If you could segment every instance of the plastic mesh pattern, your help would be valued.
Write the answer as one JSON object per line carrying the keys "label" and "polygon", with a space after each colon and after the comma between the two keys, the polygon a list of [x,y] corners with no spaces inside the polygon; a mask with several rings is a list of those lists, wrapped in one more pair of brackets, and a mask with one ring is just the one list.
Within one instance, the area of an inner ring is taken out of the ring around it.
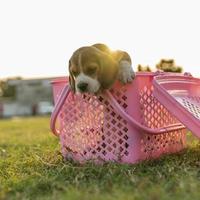
{"label": "plastic mesh pattern", "polygon": [[[70,94],[65,103],[59,116],[61,122],[60,126],[61,132],[61,136],[62,151],[65,157],[69,157],[76,158],[84,160],[91,159],[106,160],[110,159],[119,161],[123,157],[129,155],[128,146],[129,148],[128,139],[128,133],[127,122],[118,114],[117,114],[113,108],[104,96],[98,96],[86,95],[78,96]],[[115,95],[118,101],[124,108],[127,107],[126,101],[127,97],[124,96],[124,90],[116,92],[112,91],[113,95]]]}
{"label": "plastic mesh pattern", "polygon": [[200,119],[200,98],[198,97],[194,97],[190,96],[188,97],[181,97],[179,101],[190,113],[198,119]]}
{"label": "plastic mesh pattern", "polygon": [[168,132],[164,134],[159,135],[155,135],[153,136],[145,134],[142,140],[141,141],[141,149],[144,154],[149,158],[157,156],[160,154],[167,153],[172,153],[177,152],[183,149],[183,148],[186,144],[186,141],[185,130],[181,130],[179,131],[174,131]]}
{"label": "plastic mesh pattern", "polygon": [[144,86],[143,90],[140,91],[140,102],[141,114],[141,118],[142,124],[150,128],[158,128],[180,122],[173,116],[172,116],[170,112],[154,97],[152,93],[153,91],[153,86],[147,87],[149,86]]}
{"label": "plastic mesh pattern", "polygon": [[85,155],[85,150],[94,146],[101,140],[102,134],[102,125],[104,117],[104,107],[98,101],[95,97],[90,98],[90,99],[77,96],[70,95],[70,96],[65,103],[59,117],[61,122],[60,127],[62,133],[61,135],[63,145],[68,144],[67,149],[72,152],[78,152]]}
{"label": "plastic mesh pattern", "polygon": [[[153,86],[149,87],[146,86],[141,90],[140,95],[140,100],[141,116],[142,124],[143,124],[148,127],[153,128],[158,128],[179,122],[153,95]],[[185,134],[185,130],[178,130],[180,131],[175,131],[167,132],[164,134],[158,135],[154,135],[144,134],[142,139],[141,142],[141,149],[144,154],[148,157],[154,157],[162,153],[171,153],[179,151],[185,146],[186,142]]]}

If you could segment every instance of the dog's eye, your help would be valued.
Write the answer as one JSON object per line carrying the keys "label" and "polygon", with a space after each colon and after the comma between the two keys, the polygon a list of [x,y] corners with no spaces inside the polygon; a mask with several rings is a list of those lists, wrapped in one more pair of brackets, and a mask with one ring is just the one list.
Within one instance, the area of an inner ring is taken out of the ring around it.
{"label": "dog's eye", "polygon": [[75,77],[78,76],[78,71],[72,71],[72,73]]}
{"label": "dog's eye", "polygon": [[90,74],[91,75],[95,73],[97,69],[97,67],[96,66],[93,66],[89,67],[87,71],[89,75]]}

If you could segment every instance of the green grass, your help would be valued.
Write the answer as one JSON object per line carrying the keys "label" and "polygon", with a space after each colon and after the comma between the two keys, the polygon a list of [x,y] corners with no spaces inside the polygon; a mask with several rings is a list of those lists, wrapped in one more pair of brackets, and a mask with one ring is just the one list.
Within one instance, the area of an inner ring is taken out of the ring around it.
{"label": "green grass", "polygon": [[187,200],[200,199],[200,146],[198,141],[191,139],[188,148],[182,152],[175,155],[165,156],[157,160],[145,162],[135,165],[106,164],[101,166],[96,166],[90,163],[84,165],[63,161],[59,146],[58,139],[49,132],[49,117],[42,117],[40,118],[22,118],[10,120],[0,120],[0,199],[17,199],[21,200],[26,199],[44,199],[52,200],[56,199],[83,200],[117,200],[148,199],[152,200],[169,199],[182,199]]}

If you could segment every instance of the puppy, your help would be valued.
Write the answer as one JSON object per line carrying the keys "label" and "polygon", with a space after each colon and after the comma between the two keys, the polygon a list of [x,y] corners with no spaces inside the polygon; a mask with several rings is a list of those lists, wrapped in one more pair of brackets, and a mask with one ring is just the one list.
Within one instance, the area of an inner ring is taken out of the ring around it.
{"label": "puppy", "polygon": [[118,78],[121,82],[125,84],[132,81],[135,75],[133,70],[131,66],[131,59],[128,53],[124,51],[119,50],[115,51],[111,51],[105,44],[93,44],[95,45],[82,47],[75,51],[71,57],[69,61],[69,80],[71,88],[75,93],[89,93],[96,94],[103,90],[111,88],[114,83]]}

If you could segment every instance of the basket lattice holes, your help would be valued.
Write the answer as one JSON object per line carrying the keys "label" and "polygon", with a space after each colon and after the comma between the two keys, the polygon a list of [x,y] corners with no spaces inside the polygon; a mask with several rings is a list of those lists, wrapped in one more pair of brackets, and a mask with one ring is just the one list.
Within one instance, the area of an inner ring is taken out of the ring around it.
{"label": "basket lattice holes", "polygon": [[[128,138],[128,134],[127,122],[118,114],[117,114],[113,108],[103,95],[97,97],[97,96],[88,95],[76,96],[70,94],[65,103],[62,109],[59,117],[61,122],[60,126],[61,132],[61,136],[62,152],[66,157],[70,155],[73,157],[74,156],[82,157],[84,159],[101,159],[106,160],[107,158],[119,161],[122,156],[128,156],[129,152],[128,151],[129,146],[127,142]],[[116,98],[118,102],[123,108],[127,107],[126,101],[127,97],[125,95],[125,89],[123,88],[115,93],[114,90],[110,90]]]}
{"label": "basket lattice holes", "polygon": [[186,97],[180,97],[176,98],[190,113],[198,119],[200,119],[200,97],[190,96]]}
{"label": "basket lattice holes", "polygon": [[[153,95],[153,86],[149,87],[145,86],[140,92],[140,97],[141,119],[141,123],[147,127],[152,129],[157,128],[163,127],[172,124],[179,123],[179,122]],[[170,153],[180,151],[186,143],[185,130],[180,130],[178,131],[171,131],[158,135],[153,135],[145,134],[143,135],[143,139],[141,141],[141,149],[144,154],[148,157],[156,157],[164,153]]]}

